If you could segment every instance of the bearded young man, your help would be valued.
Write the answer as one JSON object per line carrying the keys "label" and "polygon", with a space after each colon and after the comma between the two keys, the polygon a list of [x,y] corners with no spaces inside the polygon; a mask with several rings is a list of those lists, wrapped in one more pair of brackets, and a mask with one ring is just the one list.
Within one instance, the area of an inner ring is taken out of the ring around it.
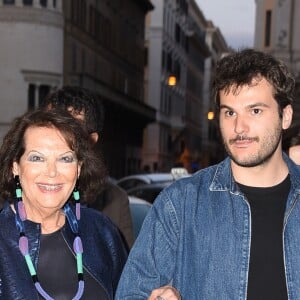
{"label": "bearded young man", "polygon": [[199,171],[191,177],[178,181],[164,190],[155,201],[152,209],[146,218],[138,239],[130,254],[119,283],[116,299],[180,299],[211,300],[220,299],[245,299],[249,300],[266,299],[300,299],[300,204],[298,200],[300,191],[300,169],[282,151],[282,132],[291,125],[293,112],[292,106],[295,85],[294,78],[284,64],[270,55],[250,49],[246,49],[229,55],[219,61],[216,68],[213,88],[219,115],[219,122],[222,138],[228,157],[219,164]]}

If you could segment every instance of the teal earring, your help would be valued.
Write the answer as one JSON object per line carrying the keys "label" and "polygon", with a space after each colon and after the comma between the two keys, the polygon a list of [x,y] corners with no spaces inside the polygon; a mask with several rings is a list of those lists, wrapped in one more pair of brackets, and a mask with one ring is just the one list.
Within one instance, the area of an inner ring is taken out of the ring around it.
{"label": "teal earring", "polygon": [[77,220],[80,220],[80,194],[78,188],[78,183],[77,181],[73,191],[73,199],[75,200],[75,204],[76,216]]}

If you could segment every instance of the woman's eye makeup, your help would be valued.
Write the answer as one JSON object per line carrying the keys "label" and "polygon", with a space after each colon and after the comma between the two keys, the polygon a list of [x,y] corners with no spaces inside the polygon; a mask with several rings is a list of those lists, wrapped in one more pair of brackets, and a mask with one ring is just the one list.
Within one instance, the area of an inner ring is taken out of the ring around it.
{"label": "woman's eye makeup", "polygon": [[35,154],[31,154],[30,156],[29,154],[28,160],[34,162],[44,161],[43,160],[43,158],[39,155]]}
{"label": "woman's eye makeup", "polygon": [[71,163],[75,161],[75,157],[72,155],[64,155],[66,156],[62,156],[59,160],[66,163]]}

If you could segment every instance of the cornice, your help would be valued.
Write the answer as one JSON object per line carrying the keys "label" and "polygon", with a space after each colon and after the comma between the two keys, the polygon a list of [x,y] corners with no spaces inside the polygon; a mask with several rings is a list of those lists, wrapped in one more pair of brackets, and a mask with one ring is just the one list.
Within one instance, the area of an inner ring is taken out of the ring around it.
{"label": "cornice", "polygon": [[25,23],[30,23],[34,24],[54,26],[56,27],[63,28],[64,21],[62,13],[58,11],[43,8],[27,7],[5,6],[1,6],[0,9],[0,22]]}

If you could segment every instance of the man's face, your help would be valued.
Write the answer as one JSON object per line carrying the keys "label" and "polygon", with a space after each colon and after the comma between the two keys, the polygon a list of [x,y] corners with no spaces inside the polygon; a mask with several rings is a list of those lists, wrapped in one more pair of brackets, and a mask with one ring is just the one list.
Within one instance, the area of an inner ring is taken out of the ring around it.
{"label": "man's face", "polygon": [[235,92],[232,88],[229,93],[220,92],[220,127],[224,145],[228,154],[234,163],[243,167],[252,167],[260,165],[268,161],[273,157],[281,154],[281,141],[282,129],[288,128],[291,122],[292,114],[292,109],[289,104],[283,111],[283,115],[282,119],[280,118],[278,105],[273,96],[273,89],[267,80],[263,79],[259,81],[253,81],[253,85],[247,85],[242,87]]}
{"label": "man's face", "polygon": [[70,114],[75,118],[83,122],[85,121],[85,113],[84,109],[80,111],[76,111],[73,107],[68,107],[67,109]]}

